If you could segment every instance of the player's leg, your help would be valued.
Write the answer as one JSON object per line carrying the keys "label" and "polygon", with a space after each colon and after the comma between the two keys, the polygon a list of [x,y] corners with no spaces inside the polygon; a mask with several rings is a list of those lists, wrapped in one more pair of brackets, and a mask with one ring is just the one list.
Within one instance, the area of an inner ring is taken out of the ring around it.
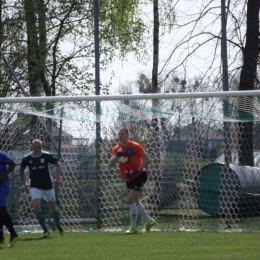
{"label": "player's leg", "polygon": [[64,231],[60,223],[60,212],[58,208],[57,207],[56,202],[55,193],[54,189],[50,189],[52,190],[45,191],[43,195],[45,200],[46,200],[50,209],[52,213],[52,216],[54,220],[56,226],[59,232],[59,234],[63,236],[64,235]]}
{"label": "player's leg", "polygon": [[131,225],[130,229],[125,232],[128,234],[137,233],[136,224],[137,223],[138,209],[137,205],[139,205],[139,196],[143,186],[144,186],[144,184],[147,179],[147,174],[148,173],[144,172],[132,181],[126,183],[127,187],[129,190],[128,199],[128,203],[130,207],[130,217]]}
{"label": "player's leg", "polygon": [[[10,234],[10,243],[8,247],[11,247],[15,245],[15,244],[20,238],[16,232],[14,228],[12,220],[8,212],[6,207],[7,205],[6,201],[9,193],[9,189],[4,192],[1,192],[0,197],[1,197],[0,202],[0,223],[2,223],[2,230],[3,232],[3,224],[5,225],[8,230]],[[4,240],[3,234],[2,232],[2,240],[3,238]]]}
{"label": "player's leg", "polygon": [[[8,194],[9,193],[2,189],[0,189],[0,207],[6,207],[6,201]],[[0,244],[3,244],[4,242],[4,236],[3,223],[3,219],[2,215],[4,215],[0,213]]]}
{"label": "player's leg", "polygon": [[16,242],[20,240],[20,237],[16,232],[14,228],[12,220],[8,212],[7,213],[5,216],[4,214],[3,221],[4,224],[8,230],[10,234],[10,242],[8,246],[9,247],[13,247],[16,243]]}
{"label": "player's leg", "polygon": [[[138,200],[137,205],[138,211],[143,218],[148,225],[150,223],[152,219],[146,211],[142,203]],[[140,188],[139,191],[142,192],[142,190],[147,180],[148,176],[147,177],[147,172],[143,172],[139,177],[138,180],[139,178],[139,184]]]}
{"label": "player's leg", "polygon": [[156,224],[156,223],[155,219],[151,218],[147,212],[146,211],[142,203],[140,201],[137,207],[138,209],[138,211],[140,214],[144,219],[146,223],[145,228],[143,231],[143,233],[149,233],[151,228]]}
{"label": "player's leg", "polygon": [[13,223],[11,218],[8,212],[7,211],[6,207],[0,207],[0,217],[3,223],[6,227],[8,230],[10,234],[10,243],[8,247],[13,247],[14,245],[20,238],[16,232],[13,226]]}
{"label": "player's leg", "polygon": [[43,230],[44,232],[43,237],[48,237],[49,235],[50,234],[46,225],[45,217],[42,211],[41,206],[41,200],[43,195],[42,194],[42,190],[35,188],[31,188],[30,191],[31,196],[33,204],[35,214],[36,218],[37,219],[39,224]]}
{"label": "player's leg", "polygon": [[140,202],[139,203],[137,206],[139,214],[141,215],[147,224],[151,223],[152,218],[150,216],[145,209],[143,204]]}
{"label": "player's leg", "polygon": [[1,206],[0,208],[0,244],[4,244],[4,237],[3,222],[3,218],[1,212]]}
{"label": "player's leg", "polygon": [[125,233],[137,233],[136,226],[137,226],[137,222],[138,210],[136,204],[136,203],[138,200],[139,195],[139,191],[134,190],[130,189],[129,191],[128,198],[128,202],[130,209],[130,218],[131,228]]}
{"label": "player's leg", "polygon": [[3,222],[1,216],[0,217],[0,244],[3,244],[4,242],[4,237],[3,226]]}
{"label": "player's leg", "polygon": [[[145,228],[143,232],[145,233],[149,233],[152,226],[154,226],[156,223],[156,221],[150,217],[150,216],[145,209],[143,204],[138,200],[137,205],[138,213],[142,216],[146,223],[146,224]],[[148,178],[147,172],[143,172],[138,178],[139,188],[140,186],[139,191],[141,193],[144,186]]]}

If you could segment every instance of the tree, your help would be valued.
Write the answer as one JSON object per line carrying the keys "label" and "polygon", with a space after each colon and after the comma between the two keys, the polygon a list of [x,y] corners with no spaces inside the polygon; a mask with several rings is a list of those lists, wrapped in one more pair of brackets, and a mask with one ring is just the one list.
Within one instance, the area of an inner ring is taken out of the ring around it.
{"label": "tree", "polygon": [[[248,0],[247,7],[247,30],[246,41],[245,45],[243,49],[243,63],[240,77],[239,90],[255,90],[255,84],[258,80],[257,79],[257,64],[259,56],[259,18],[260,0]],[[254,160],[253,149],[254,145],[253,136],[253,121],[248,122],[243,122],[239,123],[239,143],[240,147],[239,152],[239,164],[244,165],[254,166]],[[248,106],[252,108],[253,104],[251,99],[243,100]],[[248,115],[251,120],[253,120],[252,116]]]}
{"label": "tree", "polygon": [[[165,62],[161,67],[159,74],[165,76],[163,80],[167,79],[171,73],[182,73],[184,78],[192,72],[196,71],[202,81],[210,81],[213,91],[222,90],[221,48],[221,2],[212,0],[208,1],[203,0],[197,1],[184,1],[186,2],[174,1],[177,21],[172,27],[172,31],[175,36],[172,49],[168,57]],[[258,69],[257,64],[259,57],[259,1],[248,0],[242,1],[227,1],[226,9],[227,31],[229,85],[233,84],[235,80],[239,79],[237,83],[239,90],[252,90],[258,88]],[[240,148],[240,164],[247,165],[253,165],[253,122],[239,124],[238,136]],[[251,100],[241,99],[241,102],[246,103],[248,108],[252,107]],[[240,114],[241,119],[245,114],[241,109]],[[253,119],[248,113],[247,115],[249,119]],[[167,69],[171,64],[171,70]]]}
{"label": "tree", "polygon": [[159,89],[158,86],[158,75],[159,57],[159,9],[158,0],[154,0],[153,3],[154,22],[153,44],[153,60],[152,79],[152,85],[151,92],[153,93],[157,93]]}
{"label": "tree", "polygon": [[[94,55],[95,51],[93,25],[94,21],[93,2],[84,0],[77,1],[59,0],[50,1],[38,0],[24,0],[20,1],[9,0],[0,2],[1,9],[0,38],[1,48],[16,74],[21,84],[17,85],[3,63],[1,70],[1,83],[2,96],[22,96],[25,92],[28,96],[83,95],[88,95],[95,92],[95,78],[93,72],[95,65]],[[104,71],[115,57],[123,58],[127,52],[139,53],[140,47],[144,46],[145,41],[143,37],[144,31],[144,25],[142,20],[139,16],[139,5],[142,1],[134,1],[100,0],[99,5],[100,31],[100,69]],[[109,94],[109,84],[101,84],[101,94]],[[53,104],[47,103],[45,108],[42,104],[40,108],[53,112]],[[51,134],[52,120],[47,119],[44,123]],[[36,129],[36,117],[32,117],[31,127]]]}
{"label": "tree", "polygon": [[[87,94],[94,92],[94,79],[93,75],[94,59],[93,3],[88,1],[83,0],[79,2],[75,0],[71,1],[65,0],[61,1],[25,0],[18,2],[10,0],[8,1],[1,1],[2,7],[6,11],[2,17],[2,31],[7,32],[7,26],[11,16],[12,23],[12,27],[8,28],[10,33],[5,35],[4,40],[1,47],[6,55],[9,51],[8,59],[11,65],[14,65],[10,55],[15,56],[23,65],[27,62],[27,71],[22,67],[15,67],[18,76],[22,70],[24,75],[19,78],[23,86],[29,85],[29,89],[25,87],[28,92],[33,96],[46,95],[64,95],[76,93]],[[140,47],[144,46],[144,41],[143,37],[144,29],[144,25],[142,19],[138,16],[140,0],[133,2],[129,0],[123,1],[114,1],[102,0],[99,5],[100,27],[100,50],[101,54],[100,59],[101,69],[105,70],[107,65],[111,62],[116,55],[122,58],[126,53],[131,52],[138,53]],[[108,86],[103,86],[102,93],[108,93]],[[17,52],[13,52],[13,46],[17,46]]]}

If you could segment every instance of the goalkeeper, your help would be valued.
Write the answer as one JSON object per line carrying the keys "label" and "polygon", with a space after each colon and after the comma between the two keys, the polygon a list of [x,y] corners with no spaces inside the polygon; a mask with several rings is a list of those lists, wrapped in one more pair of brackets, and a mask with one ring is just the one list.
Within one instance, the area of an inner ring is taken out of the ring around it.
{"label": "goalkeeper", "polygon": [[[21,179],[24,187],[26,191],[30,191],[33,203],[35,214],[38,221],[44,232],[43,237],[48,237],[50,233],[49,232],[46,226],[45,219],[44,215],[41,209],[41,200],[42,198],[47,201],[49,207],[52,213],[55,223],[60,235],[64,236],[64,231],[60,224],[60,213],[56,205],[56,200],[55,196],[54,185],[56,188],[59,186],[61,174],[61,165],[59,161],[49,153],[43,150],[42,151],[43,145],[41,140],[36,139],[32,141],[31,148],[31,152],[22,159],[20,170]],[[56,167],[56,178],[52,180],[49,164],[54,164]],[[26,179],[25,170],[26,166],[29,170],[30,186]]]}
{"label": "goalkeeper", "polygon": [[127,189],[129,190],[128,197],[128,202],[130,209],[130,220],[131,226],[127,231],[126,229],[126,234],[133,234],[137,233],[137,217],[138,213],[143,217],[146,223],[145,230],[144,228],[143,233],[149,233],[152,226],[156,225],[156,221],[149,216],[145,209],[143,205],[139,200],[139,195],[146,182],[148,177],[147,173],[145,169],[151,162],[143,147],[138,143],[129,140],[129,134],[127,128],[123,128],[118,132],[119,142],[113,149],[112,152],[112,156],[109,162],[109,166],[112,167],[118,163],[121,176],[126,182]]}

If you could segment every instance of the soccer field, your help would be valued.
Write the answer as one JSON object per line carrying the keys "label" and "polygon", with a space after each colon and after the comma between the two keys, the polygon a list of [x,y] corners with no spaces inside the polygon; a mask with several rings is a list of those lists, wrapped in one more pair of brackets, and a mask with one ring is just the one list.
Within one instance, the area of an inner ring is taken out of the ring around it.
{"label": "soccer field", "polygon": [[123,233],[96,233],[67,233],[63,238],[56,233],[47,238],[43,239],[41,234],[30,234],[22,235],[21,240],[12,248],[7,248],[9,236],[6,236],[5,244],[0,247],[0,251],[1,259],[16,260],[38,260],[73,259],[82,260],[88,259],[107,260],[133,260],[137,259],[146,260],[186,259],[209,260],[224,260],[228,259],[237,260],[249,260],[260,259],[260,233],[228,233],[206,232],[152,232],[148,234],[143,234],[127,235]]}

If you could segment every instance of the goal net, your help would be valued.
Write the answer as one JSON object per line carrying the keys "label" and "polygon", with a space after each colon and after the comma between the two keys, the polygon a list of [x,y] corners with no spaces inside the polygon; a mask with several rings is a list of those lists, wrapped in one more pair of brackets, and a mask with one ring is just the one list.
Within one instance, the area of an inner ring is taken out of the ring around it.
{"label": "goal net", "polygon": [[[158,230],[260,230],[260,202],[260,130],[259,91],[242,92],[190,93],[106,96],[0,99],[1,133],[1,149],[9,154],[18,165],[10,176],[12,191],[8,200],[8,208],[17,227],[22,232],[40,232],[40,227],[35,218],[30,197],[23,188],[19,176],[19,164],[24,155],[28,154],[31,141],[36,137],[44,142],[44,148],[59,158],[62,164],[62,182],[56,192],[58,206],[61,212],[61,221],[67,231],[124,231],[129,225],[129,210],[126,186],[120,177],[117,167],[111,169],[107,167],[112,148],[117,142],[117,133],[122,126],[129,129],[131,139],[142,144],[152,161],[148,168],[149,177],[141,196],[142,202],[149,213],[159,223],[154,228]],[[43,200],[42,204],[47,223],[55,231],[49,210]],[[137,223],[140,228],[144,224],[140,216]]]}

